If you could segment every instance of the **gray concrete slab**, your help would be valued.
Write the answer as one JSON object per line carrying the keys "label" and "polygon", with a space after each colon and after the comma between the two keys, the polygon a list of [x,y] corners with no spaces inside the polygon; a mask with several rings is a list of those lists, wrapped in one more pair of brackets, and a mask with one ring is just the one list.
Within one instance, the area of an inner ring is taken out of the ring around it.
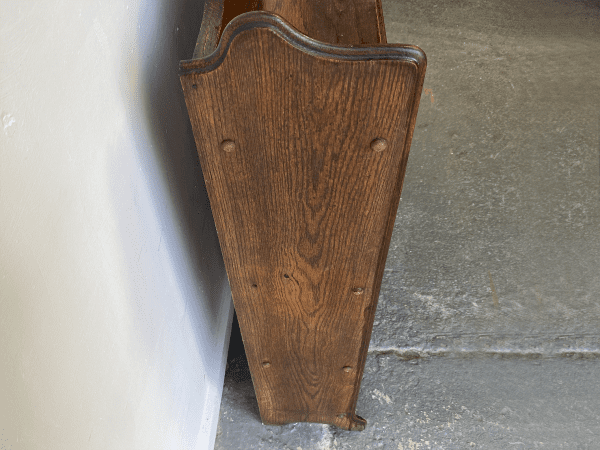
{"label": "gray concrete slab", "polygon": [[600,359],[555,358],[543,359],[483,357],[472,358],[436,357],[403,361],[395,355],[381,355],[371,354],[368,358],[356,412],[368,420],[367,428],[361,432],[348,432],[326,425],[301,423],[282,426],[265,426],[261,424],[254,391],[243,357],[231,363],[226,380],[215,450],[248,449],[324,450],[351,450],[383,449],[387,450],[466,449],[551,449],[590,450],[600,448]]}
{"label": "gray concrete slab", "polygon": [[216,449],[453,449],[477,448],[496,449],[600,449],[600,369],[600,70],[600,2],[556,0],[383,0],[388,41],[419,45],[427,54],[428,68],[399,210],[384,276],[357,412],[369,421],[364,433],[351,433],[310,423],[267,428],[261,424],[251,382],[243,376],[243,357],[233,351],[223,399]]}
{"label": "gray concrete slab", "polygon": [[600,352],[600,171],[600,3],[575,1],[483,0],[446,2],[433,0],[383,1],[388,41],[418,44],[428,55],[428,69],[404,185],[382,287],[371,346],[372,350],[393,349],[433,354],[469,351],[556,354],[575,351]]}

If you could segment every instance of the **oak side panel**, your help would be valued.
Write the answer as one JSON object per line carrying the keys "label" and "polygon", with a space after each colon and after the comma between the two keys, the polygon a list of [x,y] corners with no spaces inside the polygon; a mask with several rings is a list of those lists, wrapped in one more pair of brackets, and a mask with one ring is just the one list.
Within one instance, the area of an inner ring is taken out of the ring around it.
{"label": "oak side panel", "polygon": [[[220,11],[222,18],[222,22],[218,28],[220,33],[232,19],[249,11],[261,11],[274,13],[280,16],[287,22],[302,33],[312,38],[322,42],[341,45],[362,45],[387,43],[381,4],[381,0],[299,0],[294,1],[286,0],[207,0],[206,11]],[[206,29],[213,30],[215,26],[210,26]],[[212,37],[205,30],[204,35]]]}
{"label": "oak side panel", "polygon": [[262,11],[269,11],[279,15],[304,34],[314,39],[331,44],[350,45],[373,44],[385,43],[386,39],[380,0],[325,0],[321,1],[307,0],[290,1],[286,0],[263,0]]}
{"label": "oak side panel", "polygon": [[[303,421],[330,423],[346,429],[363,429],[365,422],[355,411],[385,260],[401,189],[425,68],[406,60],[338,60],[303,52],[267,28],[250,28],[235,35],[222,62],[209,72],[189,71],[182,75],[182,83],[221,245],[263,422],[275,424]],[[382,151],[374,151],[370,143],[378,137],[387,140],[388,146]]]}
{"label": "oak side panel", "polygon": [[222,33],[223,23],[223,0],[205,0],[201,26],[198,36],[193,55],[193,59],[201,58],[209,55],[214,51],[217,46]]}

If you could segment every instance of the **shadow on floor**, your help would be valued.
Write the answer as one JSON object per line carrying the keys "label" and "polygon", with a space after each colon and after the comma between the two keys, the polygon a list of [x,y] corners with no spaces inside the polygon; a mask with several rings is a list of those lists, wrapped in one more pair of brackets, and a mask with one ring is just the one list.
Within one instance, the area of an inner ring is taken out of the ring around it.
{"label": "shadow on floor", "polygon": [[233,395],[238,398],[243,399],[240,403],[240,408],[253,419],[255,419],[260,422],[260,415],[252,381],[251,375],[237,318],[237,314],[234,314],[227,361],[224,388],[230,390]]}

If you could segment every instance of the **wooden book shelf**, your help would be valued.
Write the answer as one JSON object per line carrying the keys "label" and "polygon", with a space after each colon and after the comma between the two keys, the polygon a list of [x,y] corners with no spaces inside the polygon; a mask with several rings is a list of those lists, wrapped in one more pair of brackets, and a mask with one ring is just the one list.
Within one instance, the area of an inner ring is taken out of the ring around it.
{"label": "wooden book shelf", "polygon": [[262,419],[266,425],[305,421],[331,424],[347,430],[363,430],[367,422],[355,412],[383,271],[398,205],[426,67],[425,54],[415,46],[387,44],[380,0],[265,0],[261,1],[207,0],[194,58],[180,63],[181,80],[232,292]]}

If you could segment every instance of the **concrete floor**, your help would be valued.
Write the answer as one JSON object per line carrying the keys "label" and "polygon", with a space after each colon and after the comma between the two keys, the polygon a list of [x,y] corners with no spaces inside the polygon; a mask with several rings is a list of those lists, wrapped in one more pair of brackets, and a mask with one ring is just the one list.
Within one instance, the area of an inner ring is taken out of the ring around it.
{"label": "concrete floor", "polygon": [[428,55],[428,69],[402,195],[384,278],[357,413],[369,421],[364,432],[348,432],[317,424],[297,424],[278,427],[262,426],[244,358],[233,335],[216,449],[463,449],[467,448],[510,449],[540,448],[600,449],[600,142],[600,2],[554,0],[383,1],[388,41],[416,44]]}
{"label": "concrete floor", "polygon": [[591,450],[600,448],[600,359],[548,358],[537,359],[496,357],[435,357],[403,361],[395,355],[370,354],[368,358],[357,407],[357,412],[369,422],[363,432],[348,432],[327,425],[300,423],[281,426],[265,426],[261,424],[254,391],[245,360],[241,357],[230,362],[222,402],[216,449],[356,450],[381,449],[407,450],[444,449],[546,449]]}

